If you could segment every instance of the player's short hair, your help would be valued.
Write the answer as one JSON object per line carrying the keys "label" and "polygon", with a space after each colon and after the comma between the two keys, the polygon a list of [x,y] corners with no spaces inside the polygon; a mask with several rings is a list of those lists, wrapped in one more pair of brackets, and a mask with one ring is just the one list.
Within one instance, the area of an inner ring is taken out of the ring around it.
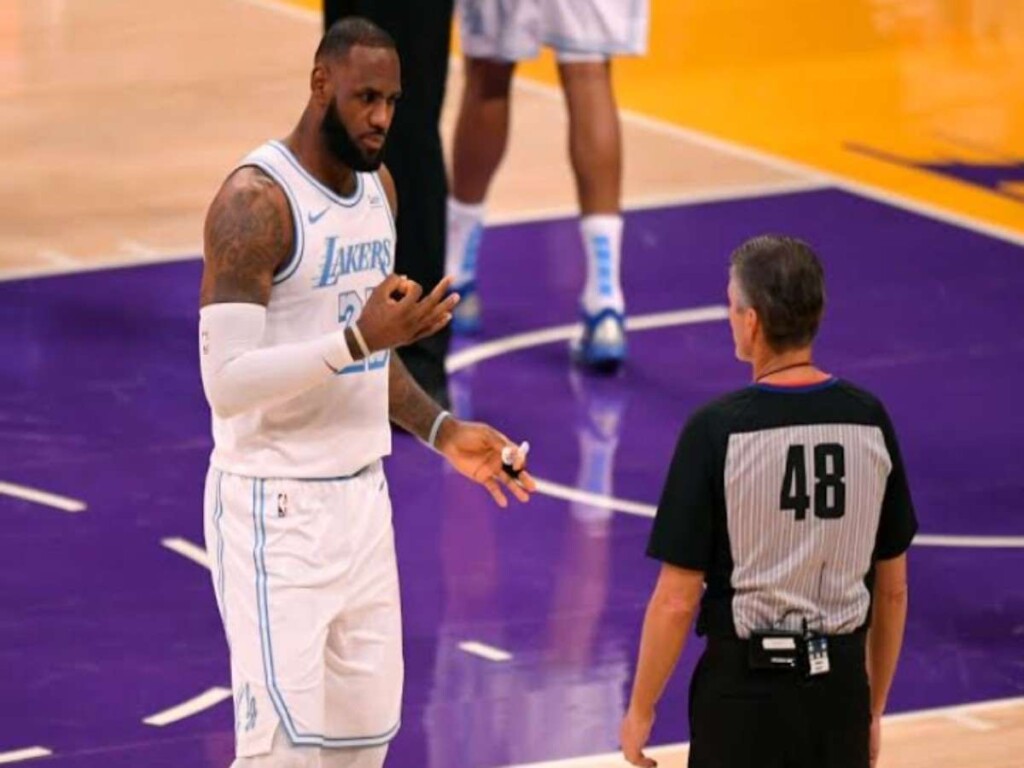
{"label": "player's short hair", "polygon": [[358,16],[347,16],[335,22],[322,37],[315,54],[315,61],[319,61],[326,57],[342,58],[355,46],[396,49],[394,40],[389,33],[368,19]]}
{"label": "player's short hair", "polygon": [[746,241],[731,254],[730,261],[741,305],[755,310],[763,325],[766,340],[774,351],[781,352],[808,346],[816,336],[825,304],[824,272],[818,256],[806,242],[795,238],[777,235],[762,235]]}

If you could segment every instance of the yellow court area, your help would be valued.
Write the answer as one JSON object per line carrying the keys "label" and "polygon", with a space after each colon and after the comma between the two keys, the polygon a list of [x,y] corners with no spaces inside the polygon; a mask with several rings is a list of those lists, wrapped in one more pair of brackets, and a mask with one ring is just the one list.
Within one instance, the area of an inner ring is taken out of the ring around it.
{"label": "yellow court area", "polygon": [[[1024,0],[653,0],[649,56],[616,63],[617,94],[622,107],[830,173],[1024,234]],[[551,84],[557,81],[551,56],[523,68],[522,73]]]}

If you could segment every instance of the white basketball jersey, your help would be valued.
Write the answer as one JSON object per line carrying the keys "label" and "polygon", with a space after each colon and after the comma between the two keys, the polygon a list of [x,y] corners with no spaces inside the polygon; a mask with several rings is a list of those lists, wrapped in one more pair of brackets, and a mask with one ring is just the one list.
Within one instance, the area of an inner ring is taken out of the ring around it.
{"label": "white basketball jersey", "polygon": [[[353,196],[344,199],[313,178],[284,144],[272,140],[247,156],[238,167],[258,166],[282,188],[289,202],[295,230],[293,254],[275,275],[268,306],[264,348],[303,341],[333,332],[356,321],[369,294],[393,269],[396,234],[387,196],[376,173],[357,173]],[[381,351],[344,369],[330,381],[293,398],[224,419],[213,416],[214,451],[210,462],[221,471],[261,478],[332,478],[351,475],[391,452],[391,434],[388,413],[388,375],[390,351]]]}

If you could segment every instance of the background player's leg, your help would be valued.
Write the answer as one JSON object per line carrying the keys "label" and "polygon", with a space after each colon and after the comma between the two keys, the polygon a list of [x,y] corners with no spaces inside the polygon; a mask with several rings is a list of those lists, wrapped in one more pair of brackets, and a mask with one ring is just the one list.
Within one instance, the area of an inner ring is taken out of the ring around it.
{"label": "background player's leg", "polygon": [[[367,17],[385,29],[395,40],[401,61],[403,97],[390,130],[385,161],[395,180],[400,209],[396,224],[398,238],[395,269],[421,284],[426,292],[432,289],[444,276],[447,182],[439,124],[447,77],[453,0],[324,0],[324,27],[344,16],[356,14]],[[397,351],[413,376],[429,395],[446,407],[448,403],[447,380],[444,364],[451,332],[446,330]]]}
{"label": "background player's leg", "polygon": [[558,64],[558,69],[569,112],[569,152],[577,188],[578,199],[582,216],[606,214],[616,215],[620,212],[622,147],[619,118],[611,81],[611,64],[609,60],[571,61],[563,53]]}
{"label": "background player's leg", "polygon": [[620,279],[622,224],[620,209],[622,165],[621,133],[618,113],[611,82],[611,65],[609,60],[575,60],[563,54],[559,58],[559,72],[569,114],[569,152],[576,183],[581,215],[581,235],[586,255],[586,281],[581,298],[581,307],[585,317],[585,332],[578,353],[581,361],[599,368],[615,369],[625,356],[624,319],[625,304]]}
{"label": "background player's leg", "polygon": [[465,85],[454,137],[452,165],[452,195],[448,202],[448,224],[446,272],[454,277],[456,290],[463,294],[463,300],[456,309],[453,330],[458,333],[472,333],[479,330],[480,303],[475,288],[477,258],[482,234],[486,195],[506,148],[510,114],[510,89],[515,63],[477,58],[465,58]]}
{"label": "background player's leg", "polygon": [[510,113],[510,87],[516,63],[475,58],[465,58],[465,84],[454,136],[452,192],[455,200],[467,204],[478,204],[484,201],[491,181],[500,163],[506,148]]}

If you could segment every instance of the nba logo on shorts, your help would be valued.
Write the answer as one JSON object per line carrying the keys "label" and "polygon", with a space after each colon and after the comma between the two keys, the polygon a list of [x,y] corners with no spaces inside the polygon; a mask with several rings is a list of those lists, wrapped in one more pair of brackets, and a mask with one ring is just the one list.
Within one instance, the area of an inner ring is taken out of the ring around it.
{"label": "nba logo on shorts", "polygon": [[247,682],[236,697],[236,730],[246,732],[250,731],[255,727],[257,716],[257,707],[255,698],[252,695]]}
{"label": "nba logo on shorts", "polygon": [[277,497],[277,516],[281,518],[285,517],[287,513],[288,498],[286,494],[280,493]]}

